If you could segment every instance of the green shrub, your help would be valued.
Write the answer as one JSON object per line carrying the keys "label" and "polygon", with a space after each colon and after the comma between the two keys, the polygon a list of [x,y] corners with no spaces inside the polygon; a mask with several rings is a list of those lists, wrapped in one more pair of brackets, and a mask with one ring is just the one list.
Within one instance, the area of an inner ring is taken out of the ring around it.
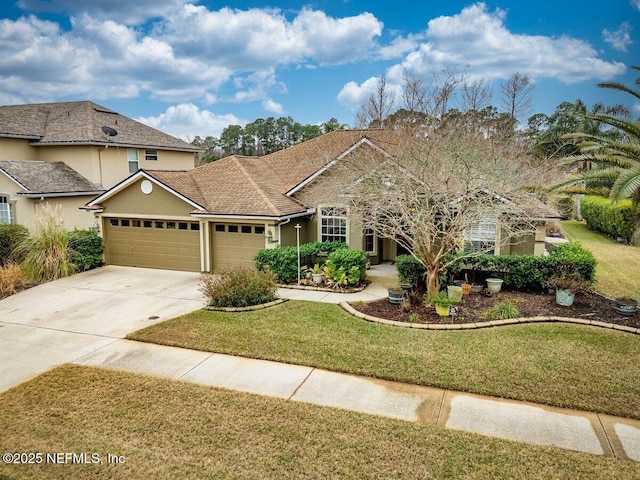
{"label": "green shrub", "polygon": [[448,272],[450,282],[454,275],[459,275],[465,272],[470,273],[470,280],[480,281],[477,277],[481,274],[483,278],[490,277],[497,277],[503,279],[505,288],[527,291],[542,291],[546,289],[551,276],[561,268],[568,268],[577,270],[583,280],[590,283],[594,281],[596,261],[592,254],[578,242],[571,242],[559,245],[549,256],[517,255],[502,256],[490,255],[483,255],[467,258],[454,259],[454,264],[450,267]]}
{"label": "green shrub", "polygon": [[275,276],[269,271],[259,271],[246,267],[235,267],[227,269],[220,273],[203,275],[201,288],[209,305],[215,307],[243,307],[262,304],[275,300],[277,287]]}
{"label": "green shrub", "polygon": [[[275,274],[279,282],[284,283],[290,283],[297,279],[298,272],[297,263],[298,259],[296,246],[289,246],[287,247],[279,247],[271,249],[263,249],[258,252],[255,257],[255,263],[258,270],[264,270],[268,269]],[[330,254],[337,250],[349,248],[344,243],[336,242],[313,242],[300,245],[300,253],[302,264],[309,264],[320,263],[317,258],[320,252],[326,252]]]}
{"label": "green shrub", "polygon": [[407,282],[416,285],[423,280],[426,273],[426,269],[421,262],[411,255],[400,255],[396,257],[396,268],[398,272],[398,276],[401,282]]}
{"label": "green shrub", "polygon": [[53,210],[47,207],[41,209],[35,217],[35,224],[33,232],[26,237],[16,249],[16,253],[24,258],[21,266],[25,275],[30,281],[43,282],[52,280],[67,276],[75,272],[75,267],[71,261],[68,246],[69,235],[60,220],[61,213],[60,209]]}
{"label": "green shrub", "polygon": [[16,249],[19,245],[29,233],[26,227],[16,224],[0,224],[0,266],[4,266],[11,262],[21,263],[23,259],[18,257]]}
{"label": "green shrub", "polygon": [[71,262],[75,265],[78,271],[84,271],[99,267],[103,264],[103,256],[104,248],[102,239],[98,234],[91,230],[75,230],[69,234],[69,240],[68,247],[70,251]]}
{"label": "green shrub", "polygon": [[364,279],[366,272],[367,256],[365,252],[361,250],[352,250],[344,248],[340,248],[331,253],[327,260],[327,264],[332,263],[339,276],[344,272],[347,284],[351,285],[355,285],[359,283]]}
{"label": "green shrub", "polygon": [[584,218],[589,228],[609,235],[613,237],[623,237],[627,243],[631,243],[634,233],[639,228],[639,211],[633,207],[631,200],[626,200],[614,204],[608,199],[602,197],[588,196],[582,199],[580,204],[582,217]]}

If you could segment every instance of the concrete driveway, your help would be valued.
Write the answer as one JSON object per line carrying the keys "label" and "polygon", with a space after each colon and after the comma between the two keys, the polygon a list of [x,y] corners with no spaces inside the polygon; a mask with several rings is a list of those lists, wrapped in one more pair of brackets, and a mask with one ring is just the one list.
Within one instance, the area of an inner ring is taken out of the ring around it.
{"label": "concrete driveway", "polygon": [[205,304],[199,288],[200,274],[196,273],[111,266],[101,268],[38,286],[0,301],[0,392],[32,378],[56,366],[73,361],[85,355],[112,343],[136,330],[200,308]]}

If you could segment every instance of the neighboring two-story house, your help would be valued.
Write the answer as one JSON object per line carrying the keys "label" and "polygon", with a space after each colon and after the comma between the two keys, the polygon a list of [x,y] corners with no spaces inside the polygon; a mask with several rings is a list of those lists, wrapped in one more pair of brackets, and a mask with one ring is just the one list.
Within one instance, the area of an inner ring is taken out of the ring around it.
{"label": "neighboring two-story house", "polygon": [[0,223],[18,223],[32,228],[34,215],[40,205],[62,206],[63,223],[69,228],[89,228],[95,225],[94,215],[81,209],[90,200],[141,169],[188,170],[195,166],[195,155],[201,150],[192,145],[89,101],[0,106]]}

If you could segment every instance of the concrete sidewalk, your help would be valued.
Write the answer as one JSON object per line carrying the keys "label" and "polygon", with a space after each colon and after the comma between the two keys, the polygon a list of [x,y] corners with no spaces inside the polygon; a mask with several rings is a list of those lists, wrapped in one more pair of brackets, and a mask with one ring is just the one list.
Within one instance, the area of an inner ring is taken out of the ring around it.
{"label": "concrete sidewalk", "polygon": [[380,380],[336,373],[309,367],[204,352],[124,340],[117,340],[75,360],[74,364],[148,374],[183,381],[355,411],[532,444],[551,446],[593,454],[640,461],[640,421],[565,409]]}
{"label": "concrete sidewalk", "polygon": [[387,289],[398,283],[396,266],[388,262],[385,262],[378,265],[372,265],[367,272],[367,279],[371,282],[363,291],[355,293],[341,293],[314,289],[278,288],[277,293],[280,298],[292,300],[300,300],[338,304],[342,302],[371,301],[383,298],[387,298],[388,294]]}

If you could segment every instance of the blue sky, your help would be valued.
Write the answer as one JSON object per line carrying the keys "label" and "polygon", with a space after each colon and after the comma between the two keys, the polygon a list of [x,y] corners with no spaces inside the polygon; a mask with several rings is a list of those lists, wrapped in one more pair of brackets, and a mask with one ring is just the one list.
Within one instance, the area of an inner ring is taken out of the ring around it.
{"label": "blue sky", "polygon": [[580,99],[589,105],[624,103],[640,115],[640,106],[630,103],[630,97],[597,88],[597,82],[613,80],[631,85],[638,75],[628,66],[640,64],[640,0],[556,0],[552,2],[398,0],[392,1],[337,0],[295,1],[237,1],[230,3],[206,0],[4,0],[0,8],[0,104],[27,103],[89,99],[181,138],[219,134],[229,123],[242,124],[261,118],[289,115],[301,123],[320,123],[333,117],[352,126],[357,109],[369,95],[383,72],[392,90],[399,90],[406,72],[430,82],[444,70],[460,72],[469,80],[482,79],[490,81],[494,91],[492,103],[500,109],[499,85],[515,73],[528,74],[535,84],[530,113],[552,113],[560,102]]}

